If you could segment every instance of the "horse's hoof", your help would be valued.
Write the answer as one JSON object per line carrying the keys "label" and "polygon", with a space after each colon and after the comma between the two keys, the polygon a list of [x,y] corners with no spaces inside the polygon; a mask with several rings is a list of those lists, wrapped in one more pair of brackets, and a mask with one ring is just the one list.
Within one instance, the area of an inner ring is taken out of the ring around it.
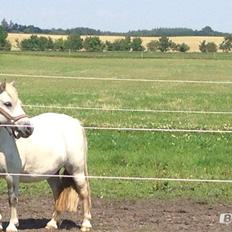
{"label": "horse's hoof", "polygon": [[53,220],[52,220],[48,222],[45,228],[50,230],[51,229],[58,229],[57,223]]}
{"label": "horse's hoof", "polygon": [[7,228],[6,227],[6,232],[17,232],[18,231],[15,225],[13,224],[9,224]]}
{"label": "horse's hoof", "polygon": [[57,230],[59,228],[56,226],[46,225],[45,229],[52,230],[53,229]]}
{"label": "horse's hoof", "polygon": [[90,221],[88,220],[84,220],[81,226],[81,230],[82,232],[86,232],[91,231],[92,227]]}
{"label": "horse's hoof", "polygon": [[86,232],[91,231],[92,227],[81,227],[81,231],[84,232]]}

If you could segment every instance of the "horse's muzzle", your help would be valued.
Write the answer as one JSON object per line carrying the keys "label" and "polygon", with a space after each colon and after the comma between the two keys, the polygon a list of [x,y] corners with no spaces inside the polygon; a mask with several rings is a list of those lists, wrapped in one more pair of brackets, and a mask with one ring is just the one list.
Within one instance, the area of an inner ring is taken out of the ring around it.
{"label": "horse's muzzle", "polygon": [[25,131],[26,138],[30,136],[30,134],[31,136],[34,130],[34,128],[31,124],[28,126],[26,126]]}
{"label": "horse's muzzle", "polygon": [[30,134],[31,136],[34,130],[33,126],[29,123],[25,123],[19,127],[16,127],[17,134],[16,137],[19,138],[21,137],[26,138],[30,136]]}

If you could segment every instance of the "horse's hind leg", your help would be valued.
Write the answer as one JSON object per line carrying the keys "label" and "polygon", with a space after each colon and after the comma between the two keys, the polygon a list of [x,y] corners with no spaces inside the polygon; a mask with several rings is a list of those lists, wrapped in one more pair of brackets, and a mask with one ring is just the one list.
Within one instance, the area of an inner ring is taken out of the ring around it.
{"label": "horse's hind leg", "polygon": [[8,193],[10,209],[10,213],[11,213],[9,225],[7,226],[6,231],[11,232],[16,232],[17,230],[16,225],[17,227],[19,223],[17,213],[16,207],[18,202],[18,195],[19,181],[19,177],[17,176],[7,176],[6,178],[8,189]]}
{"label": "horse's hind leg", "polygon": [[[54,200],[56,201],[58,199],[61,187],[61,183],[59,179],[57,178],[51,178],[47,180],[50,187],[51,187],[53,194]],[[51,220],[47,223],[46,228],[47,229],[57,229],[60,220],[60,216],[61,212],[57,211],[55,207],[54,208],[54,209]]]}
{"label": "horse's hind leg", "polygon": [[90,222],[91,218],[91,214],[90,211],[91,205],[90,192],[88,180],[86,178],[84,173],[79,174],[81,173],[75,174],[76,173],[72,174],[76,177],[73,178],[76,184],[76,187],[81,200],[82,200],[83,204],[83,210],[84,218],[81,227],[81,231],[90,231],[92,227]]}

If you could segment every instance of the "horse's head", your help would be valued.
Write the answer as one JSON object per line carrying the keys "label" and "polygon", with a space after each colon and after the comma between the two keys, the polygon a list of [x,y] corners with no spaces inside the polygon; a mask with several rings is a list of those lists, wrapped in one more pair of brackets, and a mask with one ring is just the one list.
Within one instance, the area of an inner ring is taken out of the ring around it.
{"label": "horse's head", "polygon": [[14,133],[14,136],[17,132],[17,137],[24,137],[24,138],[28,137],[32,134],[33,130],[33,128],[29,120],[21,106],[21,102],[18,98],[17,90],[15,88],[13,83],[9,83],[4,82],[0,83],[0,124],[8,124],[12,125],[12,129]]}

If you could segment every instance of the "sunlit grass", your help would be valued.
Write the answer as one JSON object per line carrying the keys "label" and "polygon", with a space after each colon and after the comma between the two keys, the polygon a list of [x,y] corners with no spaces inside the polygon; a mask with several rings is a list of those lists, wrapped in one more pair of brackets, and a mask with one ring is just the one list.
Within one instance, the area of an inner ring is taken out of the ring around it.
{"label": "sunlit grass", "polygon": [[[90,175],[122,176],[160,177],[183,178],[219,179],[231,179],[232,155],[231,134],[217,134],[171,133],[158,132],[154,133],[142,132],[93,131],[88,130],[89,151],[88,162]],[[231,86],[227,84],[214,85],[210,84],[162,83],[142,82],[115,82],[109,81],[50,79],[23,77],[6,77],[8,81],[15,80],[23,104],[97,107],[109,109],[114,108],[185,110],[210,111],[231,111],[232,105],[232,97]],[[116,59],[107,58],[95,59],[41,56],[0,54],[0,72],[5,73],[73,76],[92,76],[104,78],[135,78],[185,80],[232,80],[232,65],[231,60],[221,59],[183,59],[179,57],[148,59]],[[81,120],[85,126],[165,128],[232,130],[231,115],[207,114],[122,112],[65,109],[43,109],[26,107],[26,112],[32,116],[47,111],[52,111],[68,114]],[[91,180],[93,195],[101,197],[125,197],[129,198],[142,197],[186,197],[204,199],[232,199],[232,186],[228,184],[213,184],[158,182]],[[49,192],[47,184],[21,185],[21,191],[29,193]],[[6,187],[1,185],[1,192]]]}

